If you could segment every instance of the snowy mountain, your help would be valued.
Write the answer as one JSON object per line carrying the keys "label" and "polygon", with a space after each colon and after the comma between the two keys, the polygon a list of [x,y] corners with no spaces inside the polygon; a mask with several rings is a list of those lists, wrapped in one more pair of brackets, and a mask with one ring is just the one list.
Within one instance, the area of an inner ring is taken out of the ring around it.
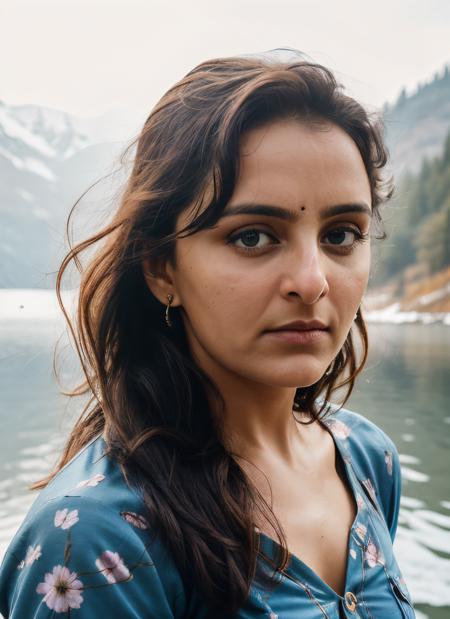
{"label": "snowy mountain", "polygon": [[31,105],[24,105],[8,106],[0,103],[0,122],[7,138],[14,139],[27,144],[43,156],[50,158],[67,158],[73,153],[87,145],[89,137],[76,129],[68,114],[55,110],[47,109]]}
{"label": "snowy mountain", "polygon": [[[92,183],[111,171],[122,149],[139,129],[138,122],[133,122],[120,110],[111,112],[99,118],[87,119],[77,118],[60,111],[33,105],[10,105],[0,102],[0,233],[0,288],[44,288],[53,287],[59,262],[67,249],[67,243],[64,237],[67,215],[74,202]],[[83,225],[92,218],[92,211],[77,220]]]}

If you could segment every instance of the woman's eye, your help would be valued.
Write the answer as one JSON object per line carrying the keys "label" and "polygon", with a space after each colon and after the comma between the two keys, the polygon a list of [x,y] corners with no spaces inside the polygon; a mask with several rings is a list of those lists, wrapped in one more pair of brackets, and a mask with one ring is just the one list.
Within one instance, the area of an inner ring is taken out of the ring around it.
{"label": "woman's eye", "polygon": [[271,243],[264,242],[264,238],[273,240],[275,238],[268,233],[257,229],[248,229],[237,233],[228,238],[228,242],[238,248],[250,251],[261,249]]}
{"label": "woman's eye", "polygon": [[[334,239],[331,243],[332,246],[341,247],[351,249],[359,243],[361,243],[368,239],[369,235],[368,234],[364,234],[358,229],[350,227],[342,227],[334,229],[329,232],[327,232],[325,236]],[[348,242],[346,244],[346,234]]]}

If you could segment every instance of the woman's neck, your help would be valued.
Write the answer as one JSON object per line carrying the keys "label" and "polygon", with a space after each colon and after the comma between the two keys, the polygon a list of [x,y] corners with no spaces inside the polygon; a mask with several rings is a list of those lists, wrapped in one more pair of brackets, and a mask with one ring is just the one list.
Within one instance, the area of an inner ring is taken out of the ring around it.
{"label": "woman's neck", "polygon": [[264,398],[257,395],[251,399],[225,398],[225,409],[220,420],[224,443],[229,452],[236,456],[248,459],[253,462],[261,462],[267,460],[276,461],[290,468],[296,468],[303,465],[307,466],[310,461],[311,454],[317,451],[318,442],[323,436],[323,430],[317,422],[304,425],[311,418],[308,414],[293,410],[294,389],[282,399],[274,399]]}

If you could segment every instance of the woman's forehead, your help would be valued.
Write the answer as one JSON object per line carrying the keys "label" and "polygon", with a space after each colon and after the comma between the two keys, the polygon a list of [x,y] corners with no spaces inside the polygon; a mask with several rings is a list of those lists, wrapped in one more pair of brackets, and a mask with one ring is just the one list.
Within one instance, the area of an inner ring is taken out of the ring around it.
{"label": "woman's forehead", "polygon": [[241,136],[239,153],[240,167],[244,172],[248,168],[279,165],[296,169],[297,164],[300,160],[303,167],[318,165],[344,159],[363,164],[357,145],[349,135],[340,127],[332,123],[327,123],[320,126],[308,124],[304,121],[295,119],[287,119],[274,121],[263,126],[248,131]]}
{"label": "woman's forehead", "polygon": [[291,203],[302,204],[309,199],[326,202],[356,200],[370,202],[370,185],[366,169],[358,148],[350,136],[337,126],[329,124],[327,131],[319,131],[296,121],[276,123],[250,132],[243,137],[238,178],[231,201],[249,199]]}
{"label": "woman's forehead", "polygon": [[[304,121],[295,119],[284,119],[271,122],[243,134],[240,141],[238,175],[228,204],[232,206],[239,203],[257,203],[277,205],[302,212],[309,205],[309,212],[323,206],[358,202],[371,205],[370,184],[365,167],[358,149],[351,137],[344,130],[330,122],[310,125]],[[191,222],[209,206],[214,197],[214,184],[211,179],[196,200],[187,206],[178,218],[177,231]]]}

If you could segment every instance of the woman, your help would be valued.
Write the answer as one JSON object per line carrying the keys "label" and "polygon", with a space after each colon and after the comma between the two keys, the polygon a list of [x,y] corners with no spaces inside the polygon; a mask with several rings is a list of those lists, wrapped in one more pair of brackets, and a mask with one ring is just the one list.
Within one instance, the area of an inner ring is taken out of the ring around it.
{"label": "woman", "polygon": [[[73,248],[61,265],[56,288],[69,262],[99,240],[103,243],[82,275],[75,338],[87,381],[73,394],[88,393],[91,400],[74,428],[55,472],[34,487],[43,488],[7,552],[3,565],[0,609],[6,618],[51,617],[186,618],[190,617],[373,618],[414,617],[411,599],[393,553],[401,490],[401,473],[396,445],[379,427],[355,412],[329,404],[329,396],[339,387],[348,385],[345,404],[367,357],[367,335],[361,307],[369,276],[371,231],[381,222],[380,207],[392,194],[392,185],[381,176],[388,157],[378,121],[370,119],[360,104],[344,94],[329,69],[296,57],[290,60],[252,57],[219,59],[201,63],[166,93],[149,116],[139,136],[133,168],[113,221],[93,237]],[[354,332],[362,339],[362,362],[357,363]]]}

